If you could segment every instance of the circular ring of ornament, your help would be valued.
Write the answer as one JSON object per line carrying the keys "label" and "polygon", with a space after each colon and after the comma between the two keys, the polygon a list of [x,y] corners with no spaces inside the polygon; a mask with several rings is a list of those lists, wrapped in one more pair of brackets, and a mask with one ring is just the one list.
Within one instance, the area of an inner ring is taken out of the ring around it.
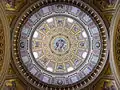
{"label": "circular ring of ornament", "polygon": [[42,86],[46,88],[59,89],[59,88],[63,89],[74,88],[78,87],[82,88],[86,86],[92,82],[94,80],[95,80],[102,70],[106,62],[107,58],[108,51],[107,50],[107,39],[108,41],[107,31],[103,22],[97,13],[89,6],[83,2],[81,1],[78,2],[74,1],[68,1],[64,0],[66,1],[60,1],[59,4],[54,1],[49,1],[41,2],[39,1],[35,3],[24,12],[19,19],[16,24],[13,35],[14,35],[13,40],[13,48],[12,53],[14,61],[15,64],[17,69],[20,73],[25,79],[26,80],[33,85],[38,88]]}

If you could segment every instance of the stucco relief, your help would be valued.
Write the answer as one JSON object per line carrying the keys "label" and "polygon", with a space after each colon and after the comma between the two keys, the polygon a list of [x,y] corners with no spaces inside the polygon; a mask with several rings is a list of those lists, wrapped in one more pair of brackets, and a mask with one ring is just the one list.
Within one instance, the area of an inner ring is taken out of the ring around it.
{"label": "stucco relief", "polygon": [[18,11],[20,9],[25,5],[26,1],[27,0],[3,0],[3,4],[6,10],[14,11]]}
{"label": "stucco relief", "polygon": [[97,4],[102,11],[114,9],[116,8],[116,4],[117,5],[119,0],[94,0],[94,3]]}

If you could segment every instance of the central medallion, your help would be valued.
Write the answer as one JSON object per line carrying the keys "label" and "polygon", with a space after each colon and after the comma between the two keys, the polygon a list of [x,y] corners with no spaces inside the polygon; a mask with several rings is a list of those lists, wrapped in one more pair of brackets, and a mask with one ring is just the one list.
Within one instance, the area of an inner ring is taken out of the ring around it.
{"label": "central medallion", "polygon": [[82,25],[81,22],[79,22],[75,19],[71,17],[62,15],[60,16],[56,16],[48,18],[45,20],[40,24],[36,28],[33,34],[31,34],[32,40],[31,46],[32,48],[32,55],[33,53],[34,60],[37,64],[48,72],[51,72],[57,75],[58,74],[62,73],[63,74],[67,74],[72,73],[72,72],[80,67],[84,66],[84,63],[89,59],[87,59],[89,54],[90,46],[89,34]]}
{"label": "central medallion", "polygon": [[51,52],[60,56],[64,54],[68,53],[68,52],[70,48],[70,42],[68,37],[62,34],[58,34],[58,35],[53,36],[50,42],[50,44]]}
{"label": "central medallion", "polygon": [[33,58],[34,56],[34,61],[47,72],[51,72],[57,75],[61,73],[65,75],[66,74],[72,73],[73,71],[78,69],[80,66],[82,69],[82,65],[84,68],[84,64],[83,63],[87,62],[90,49],[90,45],[89,34],[81,23],[72,17],[61,15],[60,16],[56,16],[50,17],[45,20],[40,24],[37,26],[33,34],[31,34],[32,40],[31,46],[32,50]]}

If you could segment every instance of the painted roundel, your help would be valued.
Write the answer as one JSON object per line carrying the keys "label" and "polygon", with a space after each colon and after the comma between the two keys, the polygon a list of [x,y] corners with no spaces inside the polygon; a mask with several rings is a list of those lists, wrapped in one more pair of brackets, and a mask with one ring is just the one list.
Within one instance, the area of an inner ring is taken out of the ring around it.
{"label": "painted roundel", "polygon": [[[102,60],[102,56],[103,58],[107,52],[104,50],[106,42],[103,41],[107,41],[106,30],[105,32],[103,31],[104,35],[102,37],[102,30],[104,30],[102,26],[101,28],[94,19],[94,18],[76,6],[65,4],[53,4],[51,5],[42,7],[34,13],[28,17],[27,18],[26,22],[20,27],[19,34],[19,42],[18,47],[19,45],[19,49],[18,51],[20,55],[17,57],[20,57],[23,65],[30,74],[38,80],[48,85],[59,86],[65,86],[77,83],[83,80],[89,76],[92,76],[88,78],[94,77],[94,73],[97,76],[95,73],[101,69],[106,61],[107,60]],[[93,76],[90,75],[93,73]]]}

